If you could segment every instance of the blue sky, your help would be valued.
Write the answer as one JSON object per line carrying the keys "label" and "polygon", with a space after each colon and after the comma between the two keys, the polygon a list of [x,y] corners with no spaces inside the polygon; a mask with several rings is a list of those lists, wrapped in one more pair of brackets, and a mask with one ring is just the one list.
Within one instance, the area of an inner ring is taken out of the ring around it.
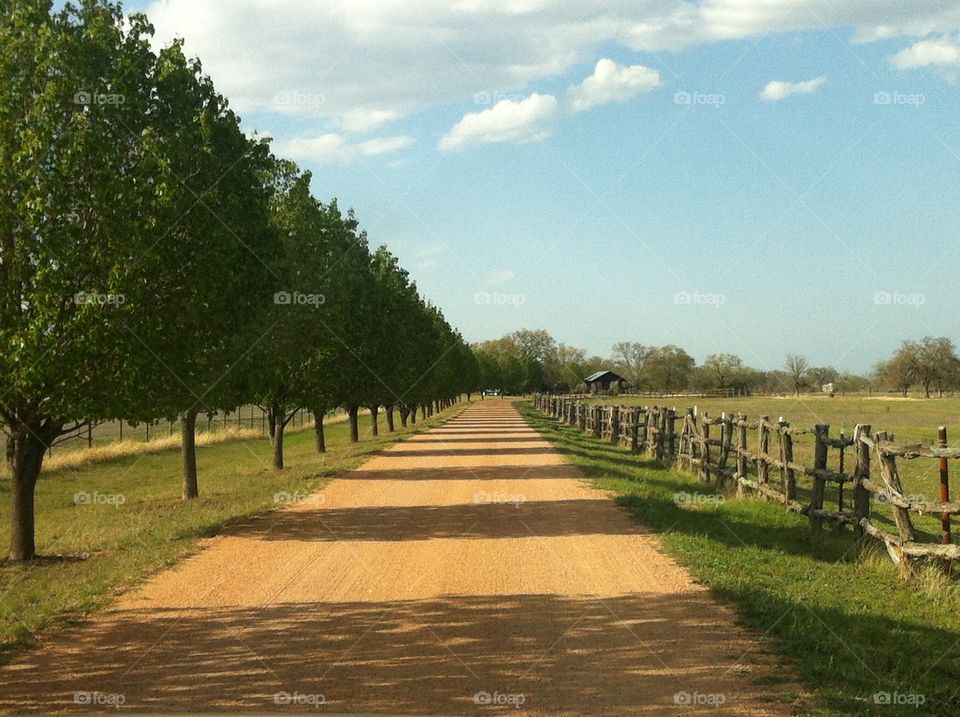
{"label": "blue sky", "polygon": [[554,0],[494,4],[479,0],[454,3],[262,0],[169,0],[128,4],[126,9],[148,9],[162,40],[179,34],[244,117],[246,127],[271,134],[279,150],[314,172],[316,193],[355,208],[373,243],[390,245],[422,290],[471,341],[494,338],[517,328],[546,328],[559,340],[605,356],[617,340],[679,344],[699,359],[712,352],[733,352],[759,368],[779,367],[788,351],[804,352],[812,363],[862,370],[888,355],[902,339],[944,334],[960,342],[955,285],[960,264],[958,181],[960,174],[960,3],[732,0],[578,3],[575,10]]}

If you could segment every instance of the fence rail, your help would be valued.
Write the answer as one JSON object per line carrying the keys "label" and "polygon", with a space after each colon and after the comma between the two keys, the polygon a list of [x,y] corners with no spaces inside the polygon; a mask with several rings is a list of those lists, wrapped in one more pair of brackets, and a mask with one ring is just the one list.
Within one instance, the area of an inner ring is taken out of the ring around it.
{"label": "fence rail", "polygon": [[[857,425],[852,436],[830,436],[830,426],[796,427],[783,418],[773,422],[767,415],[750,422],[743,413],[725,413],[716,417],[690,409],[680,416],[675,409],[661,406],[620,406],[591,404],[573,397],[536,395],[535,408],[598,439],[630,449],[694,475],[720,489],[734,486],[738,495],[751,493],[782,503],[784,508],[807,517],[813,530],[822,530],[825,525],[851,526],[858,541],[880,541],[905,578],[913,576],[924,561],[960,561],[960,546],[952,543],[950,516],[960,515],[960,502],[949,500],[948,460],[960,458],[960,449],[946,446],[946,428],[940,427],[938,447],[896,444],[889,432],[871,432],[871,425]],[[896,459],[939,459],[941,494],[940,501],[905,494]],[[914,522],[915,515],[939,515],[941,542],[924,541]],[[812,465],[794,460],[795,437],[813,437]],[[892,519],[888,527],[875,513],[879,503],[889,510]],[[777,473],[779,481],[770,480]]]}

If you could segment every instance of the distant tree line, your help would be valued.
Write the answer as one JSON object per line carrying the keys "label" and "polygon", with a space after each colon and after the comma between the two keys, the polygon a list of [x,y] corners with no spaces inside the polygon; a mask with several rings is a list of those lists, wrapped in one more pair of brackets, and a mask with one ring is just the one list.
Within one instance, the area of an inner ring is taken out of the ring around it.
{"label": "distant tree line", "polygon": [[675,345],[655,346],[634,342],[621,342],[614,345],[608,357],[590,356],[582,349],[556,342],[547,331],[524,329],[495,340],[474,344],[473,349],[479,365],[481,386],[511,393],[526,393],[544,390],[563,392],[581,392],[585,390],[584,378],[599,370],[610,369],[624,377],[629,391],[666,393],[690,390],[703,391],[731,389],[744,394],[850,393],[896,391],[906,396],[911,388],[920,388],[926,397],[960,389],[960,360],[951,339],[927,337],[919,341],[905,341],[889,360],[879,363],[869,374],[859,374],[826,366],[812,366],[803,354],[787,354],[782,369],[762,370],[748,366],[741,357],[728,353],[710,354],[700,364],[683,349]]}
{"label": "distant tree line", "polygon": [[4,187],[0,217],[0,424],[5,433],[11,502],[11,560],[34,558],[34,495],[45,454],[56,441],[86,425],[111,419],[139,423],[163,418],[180,421],[182,439],[182,498],[198,496],[195,436],[197,416],[257,403],[267,411],[275,468],[283,468],[284,429],[299,409],[315,414],[317,450],[324,450],[323,415],[337,405],[348,409],[352,439],[358,440],[357,415],[363,406],[372,412],[374,432],[381,406],[391,430],[396,410],[404,424],[417,407],[433,410],[478,385],[479,368],[470,349],[437,308],[426,301],[386,248],[371,249],[353,214],[313,198],[310,174],[272,154],[268,140],[244,134],[238,118],[195,60],[186,58],[179,42],[157,51],[152,46],[153,28],[143,14],[126,15],[110,0],[90,0],[56,10],[49,0],[16,0],[0,4],[0,186]]}

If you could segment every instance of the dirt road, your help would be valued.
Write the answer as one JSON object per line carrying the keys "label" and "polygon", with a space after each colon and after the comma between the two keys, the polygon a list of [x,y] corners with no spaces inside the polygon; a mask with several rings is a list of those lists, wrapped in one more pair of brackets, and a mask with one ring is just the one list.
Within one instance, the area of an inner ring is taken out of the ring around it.
{"label": "dirt road", "polygon": [[340,714],[463,715],[493,713],[520,715],[790,714],[782,699],[790,686],[770,684],[771,662],[688,575],[660,552],[656,537],[645,533],[604,494],[593,489],[503,400],[479,402],[453,421],[386,450],[303,503],[250,520],[212,541],[201,554],[162,574],[89,623],[64,632],[0,670],[0,709],[11,711],[107,711],[118,705],[147,712],[200,711],[314,712]]}

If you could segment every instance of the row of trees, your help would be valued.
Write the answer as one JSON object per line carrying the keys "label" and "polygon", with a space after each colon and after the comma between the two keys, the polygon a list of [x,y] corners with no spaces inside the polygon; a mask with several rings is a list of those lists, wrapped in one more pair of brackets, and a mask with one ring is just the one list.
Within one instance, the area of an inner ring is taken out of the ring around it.
{"label": "row of trees", "polygon": [[941,394],[946,390],[960,389],[960,360],[951,339],[927,337],[920,341],[906,341],[889,361],[881,362],[868,376],[841,370],[828,366],[814,366],[801,354],[789,353],[781,369],[761,370],[750,367],[737,355],[726,353],[711,354],[700,364],[682,348],[673,345],[650,346],[634,342],[621,342],[614,345],[609,357],[589,356],[585,350],[556,342],[548,332],[541,330],[520,330],[498,339],[477,344],[473,347],[480,366],[482,386],[521,394],[540,390],[563,391],[583,391],[583,378],[598,370],[611,369],[623,376],[632,391],[667,391],[733,389],[740,392],[787,393],[821,392],[826,389],[838,392],[897,390],[906,395],[911,386],[919,386],[929,398],[934,388]]}
{"label": "row of trees", "polygon": [[0,248],[0,422],[5,433],[12,497],[10,559],[18,561],[35,557],[34,492],[47,448],[83,425],[105,420],[179,419],[182,437],[184,499],[199,495],[194,437],[197,416],[256,402],[267,410],[276,468],[283,468],[284,429],[299,408],[311,409],[317,420],[317,449],[324,450],[323,415],[339,404],[350,413],[352,439],[357,440],[359,407],[371,409],[375,431],[381,406],[392,429],[396,407],[403,423],[418,406],[445,404],[477,384],[480,369],[471,351],[435,307],[426,302],[386,248],[371,250],[353,215],[312,197],[310,174],[273,155],[266,139],[244,135],[238,118],[178,42],[156,52],[151,45],[153,29],[143,14],[126,16],[110,0],[89,0],[54,11],[50,0],[15,0],[0,5]]}

